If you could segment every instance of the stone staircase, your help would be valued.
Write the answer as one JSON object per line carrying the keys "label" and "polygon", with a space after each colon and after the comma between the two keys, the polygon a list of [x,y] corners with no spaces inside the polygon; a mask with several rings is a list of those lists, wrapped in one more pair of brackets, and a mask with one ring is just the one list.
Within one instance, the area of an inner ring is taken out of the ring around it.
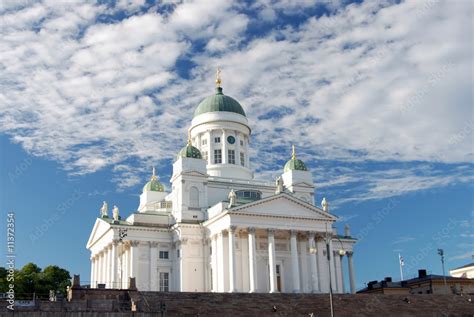
{"label": "stone staircase", "polygon": [[[125,290],[89,289],[80,289],[69,301],[53,302],[38,302],[35,307],[17,307],[14,314],[18,317],[28,316],[49,317],[124,317],[129,316],[140,317],[163,316],[210,316],[255,316],[259,317],[274,316],[311,316],[316,317],[330,316],[329,299],[329,294],[284,294],[212,293],[204,293],[142,292]],[[474,316],[474,302],[470,301],[472,295],[465,296],[451,295],[397,295],[375,294],[338,294],[333,297],[335,316],[339,317],[376,316],[388,317],[423,316],[431,317],[440,316],[458,316],[463,317]],[[0,316],[14,316],[6,308],[6,302],[0,301]]]}

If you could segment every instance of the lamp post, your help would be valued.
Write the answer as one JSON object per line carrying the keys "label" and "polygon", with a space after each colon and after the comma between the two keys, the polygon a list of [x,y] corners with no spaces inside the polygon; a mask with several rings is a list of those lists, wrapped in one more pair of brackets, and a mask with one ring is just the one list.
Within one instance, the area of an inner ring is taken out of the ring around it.
{"label": "lamp post", "polygon": [[438,249],[438,255],[440,255],[441,259],[443,275],[444,284],[445,288],[445,291],[448,295],[448,290],[446,278],[445,272],[444,261],[444,250],[442,249]]}
{"label": "lamp post", "polygon": [[333,295],[332,284],[331,272],[330,253],[330,240],[333,236],[329,234],[327,226],[327,222],[326,224],[326,234],[325,239],[326,247],[327,261],[328,265],[329,281],[329,293],[330,307],[331,317],[334,317]]}
{"label": "lamp post", "polygon": [[[127,235],[127,229],[121,228],[119,228],[119,237],[120,253],[122,253],[123,249],[123,240]],[[120,288],[123,288],[123,263],[122,258],[123,254],[121,254],[119,258],[120,262]]]}

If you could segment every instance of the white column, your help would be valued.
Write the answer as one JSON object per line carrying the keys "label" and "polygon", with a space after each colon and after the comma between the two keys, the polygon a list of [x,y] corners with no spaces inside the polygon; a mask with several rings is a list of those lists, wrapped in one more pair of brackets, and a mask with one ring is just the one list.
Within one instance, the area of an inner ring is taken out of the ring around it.
{"label": "white column", "polygon": [[235,258],[235,240],[234,242],[236,226],[230,226],[228,232],[229,254],[229,292],[236,292],[236,285],[235,287],[236,279]]}
{"label": "white column", "polygon": [[214,143],[212,139],[211,141],[211,132],[209,129],[206,133],[206,135],[208,146],[207,145],[208,153],[208,164],[213,164],[214,148]]}
{"label": "white column", "polygon": [[353,251],[349,251],[347,254],[349,271],[350,290],[352,294],[354,294],[356,293],[355,280],[354,268],[353,261]]}
{"label": "white column", "polygon": [[297,244],[297,233],[295,230],[291,230],[290,233],[290,243],[291,255],[292,269],[293,291],[294,293],[298,293],[301,291],[300,284],[299,263],[298,259]]}
{"label": "white column", "polygon": [[249,279],[250,291],[248,292],[252,293],[256,292],[256,247],[255,232],[256,232],[255,228],[250,227],[248,230],[249,253]]}
{"label": "white column", "polygon": [[244,137],[244,142],[245,154],[244,152],[245,158],[245,167],[250,168],[249,152],[249,145],[250,139]]}
{"label": "white column", "polygon": [[226,140],[227,134],[225,129],[223,129],[222,132],[221,140],[222,158],[222,162],[223,164],[227,164],[228,163],[227,150],[227,142]]}
{"label": "white column", "polygon": [[106,288],[111,288],[110,285],[110,279],[111,255],[111,250],[109,244],[105,249],[105,263],[106,261],[105,278]]}
{"label": "white column", "polygon": [[111,268],[111,273],[110,280],[111,288],[119,288],[117,281],[118,262],[117,255],[117,251],[118,241],[114,240],[111,247],[111,265],[110,270]]}
{"label": "white column", "polygon": [[268,229],[268,247],[269,269],[270,289],[270,293],[273,293],[278,292],[276,282],[276,266],[275,247],[274,234],[274,230],[272,229]]}
{"label": "white column", "polygon": [[[153,291],[158,291],[159,289],[158,273],[157,269],[158,257],[158,242],[151,242],[150,245],[150,290]],[[169,280],[170,282],[171,280],[171,275],[170,273]],[[168,255],[171,256],[171,254]]]}
{"label": "white column", "polygon": [[330,259],[329,263],[331,272],[330,279],[332,287],[332,290],[333,292],[337,290],[336,277],[334,261],[334,254],[332,246],[332,241],[333,240],[329,241],[329,255]]}
{"label": "white column", "polygon": [[236,165],[241,166],[240,157],[240,133],[239,131],[235,131],[235,136],[236,141],[235,146],[236,152],[235,157],[236,155],[236,160],[235,158]]}
{"label": "white column", "polygon": [[322,239],[318,239],[316,245],[317,243],[317,256],[318,270],[319,288],[322,293],[328,293],[329,291],[329,277],[328,264],[327,259],[325,255],[326,249],[326,245],[324,240]]}
{"label": "white column", "polygon": [[103,263],[103,254],[101,250],[98,255],[98,269],[97,284],[101,284],[102,282]]}
{"label": "white column", "polygon": [[339,281],[341,293],[345,293],[344,275],[343,266],[343,256],[345,255],[340,254],[339,261],[339,268],[340,276]]}
{"label": "white column", "polygon": [[93,255],[92,254],[90,258],[91,264],[91,276],[90,287],[93,288],[95,276],[94,277],[95,271],[95,259]]}
{"label": "white column", "polygon": [[211,257],[212,277],[212,292],[217,292],[218,290],[218,274],[217,253],[217,235],[215,235],[211,237],[211,241],[212,251]]}
{"label": "white column", "polygon": [[130,263],[129,258],[130,260],[129,253],[130,249],[129,248],[129,243],[128,245],[124,245],[123,262],[123,271],[124,269],[123,276],[123,288],[127,289],[129,285],[130,269]]}
{"label": "white column", "polygon": [[310,261],[311,286],[312,292],[315,293],[319,292],[318,285],[318,278],[316,256],[318,250],[316,249],[315,240],[315,233],[313,232],[309,232],[308,237],[308,242],[310,253],[309,251]]}
{"label": "white column", "polygon": [[136,285],[138,285],[138,266],[137,268],[138,260],[138,242],[136,241],[132,241],[130,245],[130,277],[134,277],[136,282]]}
{"label": "white column", "polygon": [[225,291],[224,286],[225,285],[224,281],[225,277],[224,266],[224,239],[223,234],[221,231],[217,236],[217,246],[218,254],[217,252],[218,270],[218,279],[217,277],[218,285],[218,290],[219,292],[223,292]]}

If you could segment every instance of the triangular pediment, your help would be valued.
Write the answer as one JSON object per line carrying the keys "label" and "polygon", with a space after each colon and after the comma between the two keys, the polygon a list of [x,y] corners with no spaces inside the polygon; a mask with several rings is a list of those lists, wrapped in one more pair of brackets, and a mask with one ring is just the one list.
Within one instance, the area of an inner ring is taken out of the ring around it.
{"label": "triangular pediment", "polygon": [[284,217],[299,218],[334,221],[338,220],[336,216],[328,213],[317,207],[301,200],[286,193],[281,193],[276,195],[272,196],[250,203],[234,207],[230,209],[230,213],[236,213],[260,216],[269,216]]}
{"label": "triangular pediment", "polygon": [[86,247],[89,248],[105,234],[110,228],[110,224],[104,220],[97,218],[95,223],[88,241]]}

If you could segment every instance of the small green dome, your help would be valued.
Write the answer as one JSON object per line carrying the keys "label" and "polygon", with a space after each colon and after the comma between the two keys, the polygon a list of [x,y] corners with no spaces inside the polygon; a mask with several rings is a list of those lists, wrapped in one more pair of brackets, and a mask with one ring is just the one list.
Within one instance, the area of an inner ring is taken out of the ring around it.
{"label": "small green dome", "polygon": [[199,104],[194,113],[194,117],[204,113],[221,111],[224,112],[232,112],[240,114],[246,116],[245,112],[242,106],[236,100],[231,97],[227,96],[222,93],[222,87],[216,87],[216,94],[206,98]]}
{"label": "small green dome", "polygon": [[292,146],[292,158],[288,161],[286,163],[284,167],[284,172],[286,172],[290,170],[295,170],[308,171],[308,170],[305,164],[302,160],[296,158],[295,148],[296,147]]}
{"label": "small green dome", "polygon": [[152,176],[149,182],[147,182],[143,188],[143,192],[148,191],[164,192],[164,187],[158,180],[155,173],[155,168],[153,168],[153,171]]}
{"label": "small green dome", "polygon": [[193,146],[192,146],[190,142],[188,142],[188,143],[185,147],[180,150],[177,156],[177,158],[182,157],[193,158],[202,159],[202,156],[200,150]]}
{"label": "small green dome", "polygon": [[299,170],[306,171],[308,170],[304,162],[298,159],[291,159],[285,164],[284,169],[285,172],[291,170]]}

